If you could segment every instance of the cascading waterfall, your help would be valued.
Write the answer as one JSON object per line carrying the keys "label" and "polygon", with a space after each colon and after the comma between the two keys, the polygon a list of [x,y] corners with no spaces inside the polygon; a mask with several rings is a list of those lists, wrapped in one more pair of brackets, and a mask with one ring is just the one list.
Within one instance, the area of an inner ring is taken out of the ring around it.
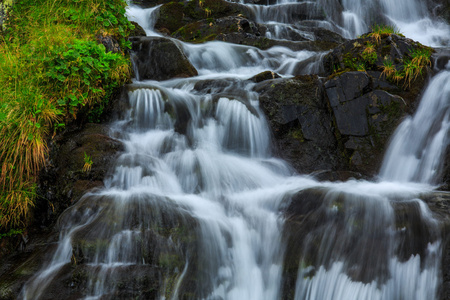
{"label": "cascading waterfall", "polygon": [[383,163],[380,174],[381,179],[385,180],[409,182],[412,181],[424,183],[435,184],[439,183],[438,181],[446,148],[449,143],[448,133],[450,128],[450,70],[445,70],[436,75],[425,91],[417,111],[414,116],[406,119],[399,127],[395,133]]}
{"label": "cascading waterfall", "polygon": [[[52,260],[26,284],[21,293],[21,299],[52,299],[45,292],[56,276],[82,253],[88,279],[83,299],[115,299],[122,279],[132,276],[138,278],[157,272],[157,289],[149,298],[176,299],[187,289],[190,299],[282,299],[286,293],[283,289],[286,273],[286,219],[280,211],[300,194],[307,200],[310,194],[315,211],[307,214],[302,222],[308,230],[298,239],[301,246],[297,252],[292,297],[299,300],[354,299],[436,299],[440,280],[441,241],[439,227],[428,208],[418,197],[431,189],[437,178],[439,163],[448,141],[450,71],[443,71],[430,82],[416,115],[403,123],[397,131],[380,174],[381,181],[319,182],[308,176],[295,175],[287,163],[272,157],[269,127],[258,103],[258,94],[252,91],[254,84],[244,80],[264,70],[272,70],[284,76],[295,75],[295,65],[317,53],[276,47],[264,51],[249,47],[216,42],[194,45],[177,42],[199,72],[199,77],[164,81],[136,81],[128,87],[128,111],[114,126],[114,136],[119,136],[127,149],[117,160],[112,176],[105,179],[105,189],[89,193],[62,215],[59,222],[60,242]],[[296,4],[281,2],[274,7],[251,5],[261,22],[288,28],[281,8]],[[154,35],[152,15],[155,9],[140,9],[131,5],[127,13],[142,25],[148,35]],[[357,5],[343,0],[344,14],[353,14],[355,28],[347,30],[353,35],[369,26],[359,21],[364,15],[364,3]],[[402,211],[412,212],[423,240],[417,241],[416,233],[405,230],[409,219],[399,217]],[[222,84],[209,89],[208,93],[195,89],[195,84],[207,79],[220,79]],[[382,5],[387,17],[401,18],[384,0]],[[410,22],[425,17],[423,13],[411,14]],[[181,116],[186,128],[181,133],[177,125]],[[341,30],[337,21],[329,27]],[[279,31],[271,35],[286,38]]]}

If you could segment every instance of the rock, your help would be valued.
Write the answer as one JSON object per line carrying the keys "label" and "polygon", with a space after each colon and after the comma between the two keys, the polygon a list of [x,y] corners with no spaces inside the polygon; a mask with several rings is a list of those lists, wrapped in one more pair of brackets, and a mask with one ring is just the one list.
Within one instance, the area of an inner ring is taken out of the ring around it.
{"label": "rock", "polygon": [[306,76],[300,76],[290,79],[276,79],[263,81],[255,86],[255,91],[259,93],[260,104],[268,119],[275,137],[280,156],[290,162],[299,173],[308,173],[313,171],[330,169],[334,170],[342,168],[343,164],[334,132],[332,114],[328,108],[324,95],[324,89],[322,83],[317,76],[310,75]]}
{"label": "rock", "polygon": [[442,250],[443,248],[442,257],[442,279],[443,277],[442,287],[440,293],[441,294],[439,299],[444,300],[450,299],[450,217],[449,213],[450,209],[450,193],[437,191],[422,196],[421,198],[425,201],[432,212],[434,217],[438,220],[441,226],[442,240]]}
{"label": "rock", "polygon": [[[329,262],[345,253],[347,260],[344,269],[347,275],[355,281],[370,282],[376,278],[379,284],[390,277],[387,271],[389,246],[387,242],[392,236],[391,230],[374,226],[378,217],[385,218],[384,214],[374,213],[380,208],[376,201],[372,202],[365,196],[359,196],[342,191],[336,191],[326,188],[312,188],[298,192],[285,200],[286,206],[283,211],[286,221],[283,230],[283,238],[286,243],[286,252],[284,258],[283,279],[283,299],[291,299],[297,278],[299,265],[311,268],[310,273],[312,276],[319,266],[330,266]],[[450,218],[448,213],[450,202],[450,193],[434,192],[419,197],[428,204],[437,222],[431,222],[423,215],[419,202],[413,199],[392,199],[391,204],[394,211],[394,229],[399,241],[398,245],[393,248],[394,254],[400,261],[405,261],[410,259],[412,255],[419,255],[423,258],[430,244],[442,238],[444,252],[442,266],[444,281],[440,299],[446,299],[450,293],[450,245],[449,240]],[[364,230],[368,226],[372,230]],[[333,248],[333,255],[329,252]]]}
{"label": "rock", "polygon": [[336,121],[337,129],[347,152],[350,158],[350,168],[355,171],[368,175],[375,175],[381,163],[388,139],[400,122],[402,117],[407,110],[405,101],[400,97],[389,93],[383,90],[374,89],[374,87],[380,87],[381,83],[377,82],[374,78],[364,72],[346,72],[341,75],[327,81],[325,84],[326,93]]}
{"label": "rock", "polygon": [[[390,61],[395,69],[396,74],[400,76],[404,68],[404,63],[411,59],[414,51],[419,50],[425,50],[432,53],[433,49],[422,45],[419,43],[395,34],[385,35],[378,41],[368,33],[360,38],[348,41],[338,46],[330,53],[324,57],[323,62],[326,73],[331,77],[346,71],[383,71],[385,62]],[[399,90],[403,90],[406,96],[400,95],[406,100],[411,100],[408,98],[415,98],[419,94],[425,83],[428,75],[432,73],[430,66],[424,66],[420,75],[410,82],[404,77],[396,79],[392,76],[384,75],[385,80],[397,85]]]}
{"label": "rock", "polygon": [[132,49],[135,53],[133,57],[136,63],[137,73],[138,80],[154,79],[152,80],[165,80],[178,77],[189,77],[198,75],[197,71],[192,65],[184,54],[175,43],[165,38],[153,37],[133,37],[129,39],[132,41]]}
{"label": "rock", "polygon": [[242,34],[247,34],[251,36],[260,36],[264,30],[259,25],[240,16],[228,16],[214,20],[208,19],[190,23],[180,28],[173,33],[172,36],[178,39],[195,43],[199,43],[216,39],[218,35],[226,35],[226,34],[238,32]]}
{"label": "rock", "polygon": [[136,5],[141,7],[144,8],[148,8],[167,3],[172,2],[172,0],[130,0],[130,4]]}
{"label": "rock", "polygon": [[98,34],[96,37],[97,41],[99,44],[103,44],[105,46],[106,52],[118,53],[122,51],[121,50],[118,41],[112,36],[108,34]]}
{"label": "rock", "polygon": [[[69,206],[76,202],[85,192],[93,188],[103,186],[103,181],[106,176],[119,152],[123,151],[123,146],[121,142],[108,136],[109,128],[107,125],[94,124],[87,124],[83,129],[75,128],[69,129],[52,140],[49,164],[41,171],[40,178],[39,192],[48,202],[38,202],[36,209],[35,214],[40,216],[38,219],[40,224],[45,225],[53,223],[61,212]],[[85,164],[85,155],[89,156],[92,161],[92,165],[89,171],[82,171]]]}
{"label": "rock", "polygon": [[257,83],[267,80],[279,78],[281,78],[279,75],[271,71],[266,71],[256,75],[249,79],[249,80],[254,82]]}
{"label": "rock", "polygon": [[135,26],[134,30],[130,33],[130,36],[146,36],[146,33],[144,29],[137,23],[132,21],[131,23]]}
{"label": "rock", "polygon": [[217,19],[229,16],[236,16],[240,14],[245,14],[246,9],[245,6],[235,3],[228,2],[224,0],[206,0],[202,1],[194,0],[185,3],[181,2],[170,2],[161,6],[159,10],[159,15],[155,25],[155,29],[169,33],[167,34],[172,34],[184,26],[188,24],[203,20],[209,20],[208,24],[216,19]]}
{"label": "rock", "polygon": [[450,23],[450,1],[448,0],[432,0],[427,2],[429,2],[429,7],[433,8],[431,10],[434,15],[443,19],[448,23]]}

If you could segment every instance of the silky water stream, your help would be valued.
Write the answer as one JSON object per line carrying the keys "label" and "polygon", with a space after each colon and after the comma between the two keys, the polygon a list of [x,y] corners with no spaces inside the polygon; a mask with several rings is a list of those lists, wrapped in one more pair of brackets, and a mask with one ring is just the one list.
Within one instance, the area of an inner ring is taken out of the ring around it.
{"label": "silky water stream", "polygon": [[[443,153],[448,143],[450,70],[444,70],[432,79],[424,94],[417,112],[400,126],[388,151],[378,182],[351,180],[344,182],[319,182],[308,176],[297,175],[285,162],[272,156],[269,125],[259,107],[258,94],[253,91],[254,83],[245,80],[262,71],[271,70],[285,76],[294,75],[294,66],[317,53],[276,47],[263,51],[255,48],[218,42],[195,45],[176,42],[199,72],[198,77],[163,81],[133,81],[124,100],[129,108],[113,126],[111,135],[124,143],[126,149],[117,160],[114,171],[105,180],[105,188],[85,195],[80,201],[63,213],[59,221],[60,241],[52,259],[23,287],[21,299],[51,299],[48,287],[78,259],[82,259],[85,286],[78,299],[126,299],[139,296],[144,299],[271,299],[352,300],[437,299],[441,280],[441,243],[438,223],[420,196],[431,191],[438,178]],[[154,35],[152,13],[155,8],[145,10],[132,6],[127,13],[143,26],[148,35]],[[286,212],[295,202],[305,214],[296,221],[286,223]],[[259,13],[260,22],[288,28],[291,20],[263,17],[269,14]],[[207,80],[210,85],[206,92],[196,85]],[[274,9],[265,5],[260,11]],[[338,31],[345,27],[332,24]],[[303,72],[307,73],[314,67],[308,66]]]}

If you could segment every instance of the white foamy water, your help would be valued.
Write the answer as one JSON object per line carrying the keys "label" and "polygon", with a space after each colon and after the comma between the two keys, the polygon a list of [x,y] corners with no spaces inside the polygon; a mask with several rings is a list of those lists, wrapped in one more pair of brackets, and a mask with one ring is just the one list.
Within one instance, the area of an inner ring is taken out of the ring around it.
{"label": "white foamy water", "polygon": [[380,177],[384,180],[407,182],[411,181],[424,183],[435,184],[439,183],[439,176],[443,166],[442,162],[445,151],[449,142],[450,118],[450,71],[444,70],[435,76],[426,89],[423,95],[419,106],[416,112],[413,116],[406,119],[398,128],[394,134],[391,142],[386,154],[380,173]]}

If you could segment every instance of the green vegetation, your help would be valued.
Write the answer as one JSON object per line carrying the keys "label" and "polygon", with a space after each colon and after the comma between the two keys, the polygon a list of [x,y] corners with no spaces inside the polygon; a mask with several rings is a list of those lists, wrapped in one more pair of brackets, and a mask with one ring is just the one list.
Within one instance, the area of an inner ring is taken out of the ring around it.
{"label": "green vegetation", "polygon": [[365,36],[367,36],[373,38],[378,44],[381,40],[381,39],[386,37],[392,34],[400,35],[402,36],[398,30],[393,26],[389,25],[376,25],[376,24],[371,27],[372,31]]}
{"label": "green vegetation", "polygon": [[87,155],[84,151],[84,165],[82,171],[85,172],[89,172],[92,166],[93,162],[91,158],[91,156]]}
{"label": "green vegetation", "polygon": [[433,49],[426,47],[411,49],[409,53],[409,57],[404,59],[401,69],[397,70],[389,58],[385,58],[382,69],[383,69],[382,74],[388,79],[397,83],[403,80],[404,84],[402,85],[405,87],[410,87],[412,82],[417,79],[419,75],[422,75],[423,69],[431,65],[430,57],[432,53]]}
{"label": "green vegetation", "polygon": [[[0,85],[2,89],[0,96],[0,161],[2,166],[0,176],[0,233],[10,232],[26,227],[30,210],[36,201],[36,184],[39,171],[45,163],[48,152],[47,142],[58,130],[78,118],[93,120],[98,119],[115,88],[128,81],[130,76],[129,59],[124,52],[131,44],[125,39],[133,27],[124,16],[126,4],[124,0],[17,0],[9,10],[0,33]],[[110,41],[116,48],[115,53],[107,52],[101,40]]]}
{"label": "green vegetation", "polygon": [[[425,46],[417,42],[411,42],[410,47],[400,51],[395,42],[386,40],[389,35],[394,34],[402,36],[394,27],[390,26],[375,25],[370,33],[365,34],[352,43],[351,48],[347,50],[342,56],[342,63],[335,63],[332,67],[333,72],[332,77],[339,75],[347,71],[381,71],[381,76],[383,76],[393,83],[404,89],[411,88],[411,84],[421,76],[426,68],[432,64],[430,59],[433,49]],[[391,40],[398,40],[400,37],[396,37]]]}

